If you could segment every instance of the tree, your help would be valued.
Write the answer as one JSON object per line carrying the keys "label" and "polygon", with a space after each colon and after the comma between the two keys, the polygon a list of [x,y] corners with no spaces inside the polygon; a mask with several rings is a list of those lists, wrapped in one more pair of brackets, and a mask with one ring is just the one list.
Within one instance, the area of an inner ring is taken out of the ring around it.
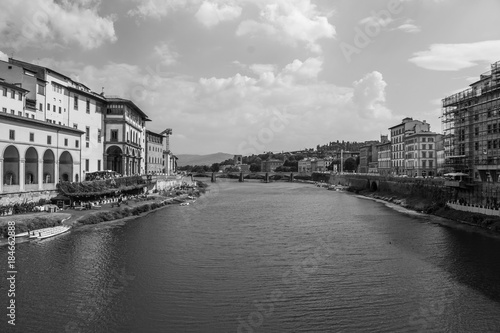
{"label": "tree", "polygon": [[259,162],[259,164],[255,163],[252,163],[250,166],[250,171],[253,172],[260,172],[261,170],[261,166]]}
{"label": "tree", "polygon": [[356,163],[355,159],[354,159],[350,157],[344,161],[344,171],[352,171],[356,170]]}
{"label": "tree", "polygon": [[219,163],[213,163],[211,167],[210,168],[211,171],[214,172],[218,172],[220,170],[220,166]]}

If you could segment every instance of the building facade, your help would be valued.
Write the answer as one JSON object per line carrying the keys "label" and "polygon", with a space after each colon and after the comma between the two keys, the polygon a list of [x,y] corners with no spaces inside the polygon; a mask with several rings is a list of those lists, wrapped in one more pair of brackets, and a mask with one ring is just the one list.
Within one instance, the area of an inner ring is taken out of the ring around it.
{"label": "building facade", "polygon": [[166,162],[164,158],[164,139],[163,135],[153,132],[149,130],[146,130],[146,144],[145,149],[146,153],[145,162],[145,169],[147,174],[156,174],[165,172],[165,168]]}
{"label": "building facade", "polygon": [[116,97],[107,97],[107,107],[104,121],[106,130],[104,143],[106,166],[106,170],[111,170],[123,175],[132,175],[145,173],[145,163],[144,159],[145,153],[145,136],[146,132],[145,123],[149,120],[146,114],[137,106],[132,101]]}
{"label": "building facade", "polygon": [[261,171],[264,172],[274,172],[278,167],[283,166],[284,162],[280,160],[274,159],[269,159],[271,160],[262,161],[261,164]]}
{"label": "building facade", "polygon": [[468,89],[442,99],[442,116],[444,143],[445,165],[444,172],[463,172],[468,174],[476,180],[484,182],[488,181],[497,182],[500,174],[500,61],[491,64],[491,70],[480,75],[479,80],[471,84]]}
{"label": "building facade", "polygon": [[405,174],[411,177],[432,177],[437,175],[436,150],[436,143],[437,133],[429,132],[419,132],[417,133],[410,134],[405,137]]}
{"label": "building facade", "polygon": [[1,112],[0,117],[0,122],[2,126],[0,133],[0,172],[2,179],[0,186],[0,193],[6,193],[30,191],[53,190],[59,181],[80,181],[81,162],[80,157],[81,147],[80,142],[83,132],[69,127],[56,125],[26,117]]}
{"label": "building facade", "polygon": [[391,158],[392,168],[392,173],[396,175],[406,174],[405,169],[405,137],[410,134],[421,132],[426,132],[430,131],[430,125],[425,121],[413,120],[413,118],[407,117],[402,120],[401,124],[396,125],[389,128],[391,137],[390,139],[391,143],[391,148],[392,154]]}

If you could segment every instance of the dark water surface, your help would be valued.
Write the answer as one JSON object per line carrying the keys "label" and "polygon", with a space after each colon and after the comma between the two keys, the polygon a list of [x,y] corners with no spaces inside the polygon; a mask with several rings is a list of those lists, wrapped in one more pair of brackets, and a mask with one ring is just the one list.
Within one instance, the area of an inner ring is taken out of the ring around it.
{"label": "dark water surface", "polygon": [[211,187],[211,192],[189,207],[171,206],[132,221],[88,227],[43,242],[18,244],[16,255],[18,270],[16,285],[16,327],[7,326],[7,247],[0,248],[2,266],[0,296],[4,311],[1,331],[34,332],[450,332],[500,332],[500,239],[467,230],[460,230],[436,224],[437,218],[409,212],[399,212],[380,203],[307,185],[284,183],[220,182]]}

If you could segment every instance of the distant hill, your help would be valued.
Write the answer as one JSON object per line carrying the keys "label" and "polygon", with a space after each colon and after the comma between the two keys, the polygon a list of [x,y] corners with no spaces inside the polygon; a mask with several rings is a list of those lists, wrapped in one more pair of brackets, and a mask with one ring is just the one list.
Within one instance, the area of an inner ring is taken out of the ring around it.
{"label": "distant hill", "polygon": [[219,153],[204,155],[180,154],[176,155],[178,157],[177,166],[194,165],[206,165],[210,166],[214,163],[218,163],[223,161],[234,157],[234,155],[232,154],[223,153],[219,152]]}

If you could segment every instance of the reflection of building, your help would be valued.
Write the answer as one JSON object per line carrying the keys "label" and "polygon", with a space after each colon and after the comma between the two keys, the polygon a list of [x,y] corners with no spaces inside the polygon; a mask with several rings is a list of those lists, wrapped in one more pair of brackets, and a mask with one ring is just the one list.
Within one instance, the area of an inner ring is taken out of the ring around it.
{"label": "reflection of building", "polygon": [[80,140],[83,132],[72,128],[57,125],[29,118],[1,112],[0,121],[4,130],[0,131],[0,173],[3,177],[0,187],[0,193],[5,192],[35,191],[55,189],[55,185],[59,180],[70,181],[80,181]]}
{"label": "reflection of building", "polygon": [[261,164],[261,171],[264,172],[271,172],[275,171],[275,169],[283,165],[284,163],[283,161],[275,159],[269,159],[271,160],[262,161]]}
{"label": "reflection of building", "polygon": [[139,108],[132,101],[116,97],[107,97],[108,103],[104,121],[106,129],[104,147],[105,147],[106,169],[114,171],[124,175],[144,174],[144,158],[145,122],[149,120],[146,114]]}
{"label": "reflection of building", "polygon": [[443,111],[442,117],[445,155],[445,172],[462,172],[469,173],[476,180],[497,182],[500,172],[500,61],[491,64],[491,70],[480,75],[479,80],[471,84],[468,89],[442,99]]}

